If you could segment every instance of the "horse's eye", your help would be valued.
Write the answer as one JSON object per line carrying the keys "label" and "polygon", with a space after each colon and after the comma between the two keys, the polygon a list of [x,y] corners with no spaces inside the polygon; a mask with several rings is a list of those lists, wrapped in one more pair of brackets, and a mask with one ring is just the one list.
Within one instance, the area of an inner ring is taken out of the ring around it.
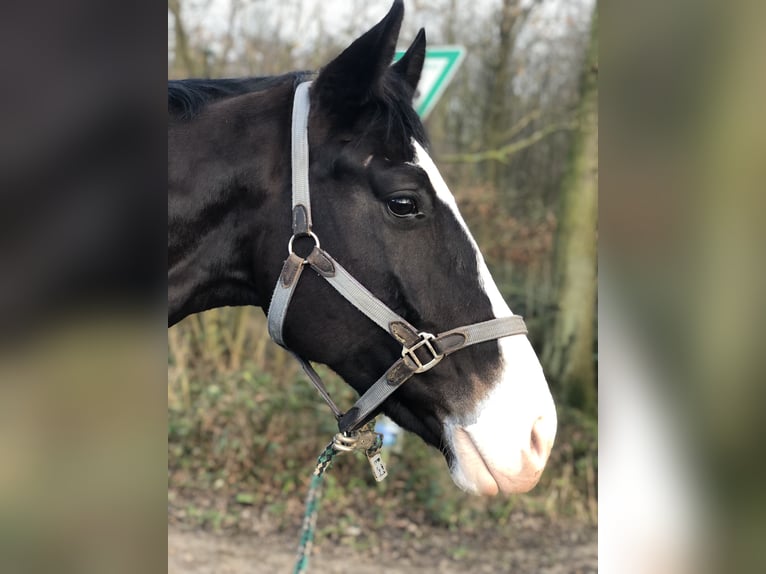
{"label": "horse's eye", "polygon": [[413,198],[405,197],[397,197],[395,198],[391,198],[387,200],[387,206],[389,211],[395,216],[400,218],[413,216],[418,213],[418,207],[416,202]]}

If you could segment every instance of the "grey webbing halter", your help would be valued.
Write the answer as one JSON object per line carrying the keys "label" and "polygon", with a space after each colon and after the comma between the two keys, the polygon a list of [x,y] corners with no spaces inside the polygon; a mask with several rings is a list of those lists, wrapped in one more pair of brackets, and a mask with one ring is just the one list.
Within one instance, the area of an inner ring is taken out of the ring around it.
{"label": "grey webbing halter", "polygon": [[[373,413],[393,392],[414,375],[430,370],[446,356],[468,346],[509,336],[528,333],[521,316],[497,318],[456,328],[437,335],[419,331],[372,294],[320,246],[319,240],[312,230],[308,174],[309,170],[308,129],[310,82],[303,82],[297,88],[294,97],[292,123],[292,224],[293,234],[288,243],[288,257],[285,261],[271,300],[268,315],[268,330],[273,340],[287,349],[283,339],[283,327],[288,308],[304,267],[309,266],[355,307],[402,344],[402,356],[359,398],[354,406],[345,414],[335,405],[320,378],[308,361],[293,353],[316,388],[335,414],[341,432],[353,432],[362,427]],[[299,237],[310,237],[315,244],[311,252],[305,259],[293,252],[293,241]]]}

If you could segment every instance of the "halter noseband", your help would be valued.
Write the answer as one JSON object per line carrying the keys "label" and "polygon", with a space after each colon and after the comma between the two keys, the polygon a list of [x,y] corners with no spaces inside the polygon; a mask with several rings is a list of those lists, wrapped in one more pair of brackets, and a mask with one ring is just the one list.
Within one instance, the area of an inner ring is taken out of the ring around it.
{"label": "halter noseband", "polygon": [[[292,122],[292,226],[293,234],[288,243],[288,255],[273,293],[268,314],[268,330],[273,340],[287,349],[283,339],[283,325],[292,296],[305,266],[309,266],[354,306],[398,341],[402,346],[402,355],[357,401],[349,411],[343,414],[332,400],[319,376],[308,361],[293,353],[314,385],[333,411],[337,419],[340,431],[344,433],[354,432],[366,424],[373,413],[393,392],[414,375],[428,371],[445,357],[468,346],[513,335],[526,334],[527,330],[522,318],[516,315],[493,319],[456,328],[437,335],[419,331],[372,294],[320,246],[319,239],[312,231],[309,186],[309,152],[308,147],[309,87],[311,82],[303,82],[297,87],[294,98]],[[296,237],[310,237],[314,242],[314,248],[306,258],[302,257],[293,252],[293,242]]]}

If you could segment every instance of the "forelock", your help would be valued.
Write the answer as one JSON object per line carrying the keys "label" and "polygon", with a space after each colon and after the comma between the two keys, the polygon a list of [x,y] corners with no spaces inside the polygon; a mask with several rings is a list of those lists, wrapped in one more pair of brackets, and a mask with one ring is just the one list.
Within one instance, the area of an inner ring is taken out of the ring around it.
{"label": "forelock", "polygon": [[411,143],[413,139],[425,147],[429,147],[424,127],[417,113],[412,106],[412,93],[406,82],[390,70],[383,76],[379,91],[372,99],[371,106],[374,110],[373,116],[369,121],[369,128],[381,142],[388,157],[394,157],[406,150],[404,160],[411,161],[414,156],[414,150]]}

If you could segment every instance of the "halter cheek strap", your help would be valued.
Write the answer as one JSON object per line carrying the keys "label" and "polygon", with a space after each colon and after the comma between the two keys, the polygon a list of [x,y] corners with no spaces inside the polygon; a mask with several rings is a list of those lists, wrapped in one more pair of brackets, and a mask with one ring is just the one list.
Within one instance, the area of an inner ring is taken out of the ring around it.
{"label": "halter cheek strap", "polygon": [[[360,429],[391,394],[414,375],[428,371],[445,357],[468,346],[513,335],[527,334],[527,330],[522,318],[517,316],[497,318],[456,328],[437,335],[419,331],[376,297],[360,283],[328,253],[320,247],[319,239],[312,231],[308,172],[309,162],[308,147],[309,81],[297,86],[293,104],[292,137],[292,224],[293,234],[288,245],[288,254],[273,293],[268,314],[268,330],[273,340],[284,347],[283,328],[289,305],[304,268],[308,266],[327,281],[331,286],[362,313],[402,344],[402,356],[361,396],[350,410],[343,414],[331,398],[319,376],[308,361],[293,353],[312,382],[338,419],[340,432],[349,433]],[[314,242],[314,248],[306,258],[299,256],[293,251],[293,240],[299,237],[310,237]]]}

